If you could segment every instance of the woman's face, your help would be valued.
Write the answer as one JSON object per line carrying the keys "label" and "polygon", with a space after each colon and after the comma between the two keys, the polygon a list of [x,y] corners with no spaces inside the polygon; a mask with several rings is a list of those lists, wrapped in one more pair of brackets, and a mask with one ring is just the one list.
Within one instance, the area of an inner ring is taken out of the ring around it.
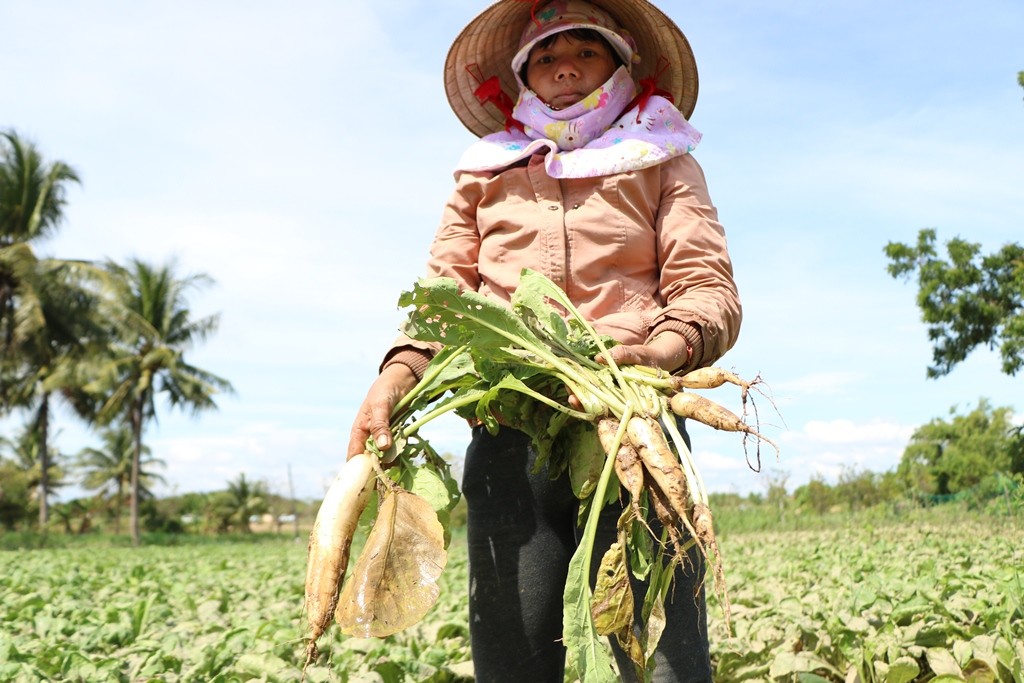
{"label": "woman's face", "polygon": [[567,33],[558,33],[548,46],[538,45],[532,49],[527,60],[526,83],[549,107],[559,110],[567,108],[587,96],[609,79],[617,68],[617,62],[608,44],[601,40],[582,40],[574,38]]}

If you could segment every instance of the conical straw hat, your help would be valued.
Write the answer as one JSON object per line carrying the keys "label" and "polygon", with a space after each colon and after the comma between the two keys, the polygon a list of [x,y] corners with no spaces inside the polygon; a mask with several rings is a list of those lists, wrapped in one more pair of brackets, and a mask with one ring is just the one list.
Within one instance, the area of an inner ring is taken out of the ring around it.
{"label": "conical straw hat", "polygon": [[[444,74],[446,95],[453,110],[467,128],[479,137],[505,129],[505,114],[492,104],[482,103],[473,93],[484,80],[497,75],[504,92],[515,102],[519,87],[511,65],[525,27],[542,4],[541,0],[498,0],[473,19],[455,39],[447,55]],[[695,59],[688,41],[678,26],[659,9],[645,0],[588,0],[594,5],[606,11],[634,41],[639,62],[632,65],[632,74],[637,83],[646,78],[655,78],[657,87],[670,93],[677,107],[685,117],[689,118],[695,106],[698,92],[698,77]]]}

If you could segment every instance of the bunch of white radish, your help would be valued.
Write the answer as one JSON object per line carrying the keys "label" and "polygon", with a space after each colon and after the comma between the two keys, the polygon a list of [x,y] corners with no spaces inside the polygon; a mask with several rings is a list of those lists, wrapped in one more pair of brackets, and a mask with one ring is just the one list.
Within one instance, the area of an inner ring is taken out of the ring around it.
{"label": "bunch of white radish", "polygon": [[[621,504],[620,540],[602,555],[602,574],[621,577],[641,566],[650,585],[641,614],[653,624],[672,581],[673,569],[687,562],[687,551],[694,546],[710,563],[728,617],[724,574],[707,493],[678,425],[680,417],[773,444],[734,413],[695,391],[714,389],[727,384],[740,387],[744,414],[751,390],[760,384],[716,367],[703,368],[680,376],[645,367],[598,363],[594,356],[607,352],[612,341],[597,334],[557,286],[537,273],[526,269],[509,307],[470,292],[460,292],[454,281],[443,278],[421,281],[399,301],[412,309],[405,330],[411,337],[436,344],[441,349],[416,388],[394,410],[391,425],[397,446],[391,471],[444,469],[430,447],[418,434],[422,425],[449,411],[483,423],[491,431],[511,427],[527,433],[549,468],[569,470],[586,519],[582,540],[570,566],[564,597],[563,639],[569,653],[569,663],[584,683],[610,681],[611,664],[596,641],[603,636],[616,636],[643,679],[661,631],[649,626],[635,636],[631,594],[618,583],[591,587],[589,581],[597,516],[604,505]],[[307,664],[316,658],[316,640],[343,606],[338,604],[355,526],[376,480],[382,491],[393,491],[401,475],[389,476],[374,465],[380,453],[368,442],[367,452],[348,461],[325,499],[310,538],[306,599],[309,633]],[[655,538],[648,521],[656,518],[664,531]],[[359,621],[348,606],[348,619]],[[424,508],[442,511],[443,504]]]}

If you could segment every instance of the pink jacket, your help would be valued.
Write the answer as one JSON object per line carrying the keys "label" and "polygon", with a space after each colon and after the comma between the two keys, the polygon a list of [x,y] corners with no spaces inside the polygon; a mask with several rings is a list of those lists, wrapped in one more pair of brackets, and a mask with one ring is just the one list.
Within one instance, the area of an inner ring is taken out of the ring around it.
{"label": "pink jacket", "polygon": [[[682,333],[693,354],[683,370],[713,364],[736,342],[741,320],[741,309],[725,235],[709,196],[701,167],[691,155],[685,154],[646,169],[596,178],[554,179],[546,174],[541,155],[499,173],[460,173],[430,250],[427,275],[454,277],[462,287],[508,302],[524,266],[538,271],[562,287],[579,310],[593,322],[598,331],[627,344],[643,343],[665,329]],[[431,346],[400,335],[383,363],[404,362],[420,377],[432,351]]]}

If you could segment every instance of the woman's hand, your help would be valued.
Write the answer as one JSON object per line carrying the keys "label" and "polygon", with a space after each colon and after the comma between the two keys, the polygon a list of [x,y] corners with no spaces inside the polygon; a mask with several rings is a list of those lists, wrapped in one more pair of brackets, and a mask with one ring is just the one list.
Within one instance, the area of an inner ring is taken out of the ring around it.
{"label": "woman's hand", "polygon": [[378,448],[384,451],[391,447],[390,416],[395,405],[414,388],[418,380],[410,368],[402,363],[394,363],[384,368],[373,383],[357,413],[351,430],[348,448],[348,457],[364,452],[367,439],[372,436]]}
{"label": "woman's hand", "polygon": [[[690,350],[684,337],[678,333],[667,331],[659,333],[645,344],[613,346],[608,352],[617,365],[643,365],[662,369],[672,373],[690,361]],[[570,407],[577,410],[582,409],[582,403],[570,392],[568,399]],[[595,358],[599,363],[608,364],[604,354],[600,354]]]}
{"label": "woman's hand", "polygon": [[[690,352],[685,339],[680,333],[666,331],[658,334],[645,344],[625,345],[613,346],[608,352],[617,365],[643,365],[662,369],[669,372],[673,372],[686,365],[689,361]],[[604,354],[599,354],[596,359],[599,363],[608,364]]]}

